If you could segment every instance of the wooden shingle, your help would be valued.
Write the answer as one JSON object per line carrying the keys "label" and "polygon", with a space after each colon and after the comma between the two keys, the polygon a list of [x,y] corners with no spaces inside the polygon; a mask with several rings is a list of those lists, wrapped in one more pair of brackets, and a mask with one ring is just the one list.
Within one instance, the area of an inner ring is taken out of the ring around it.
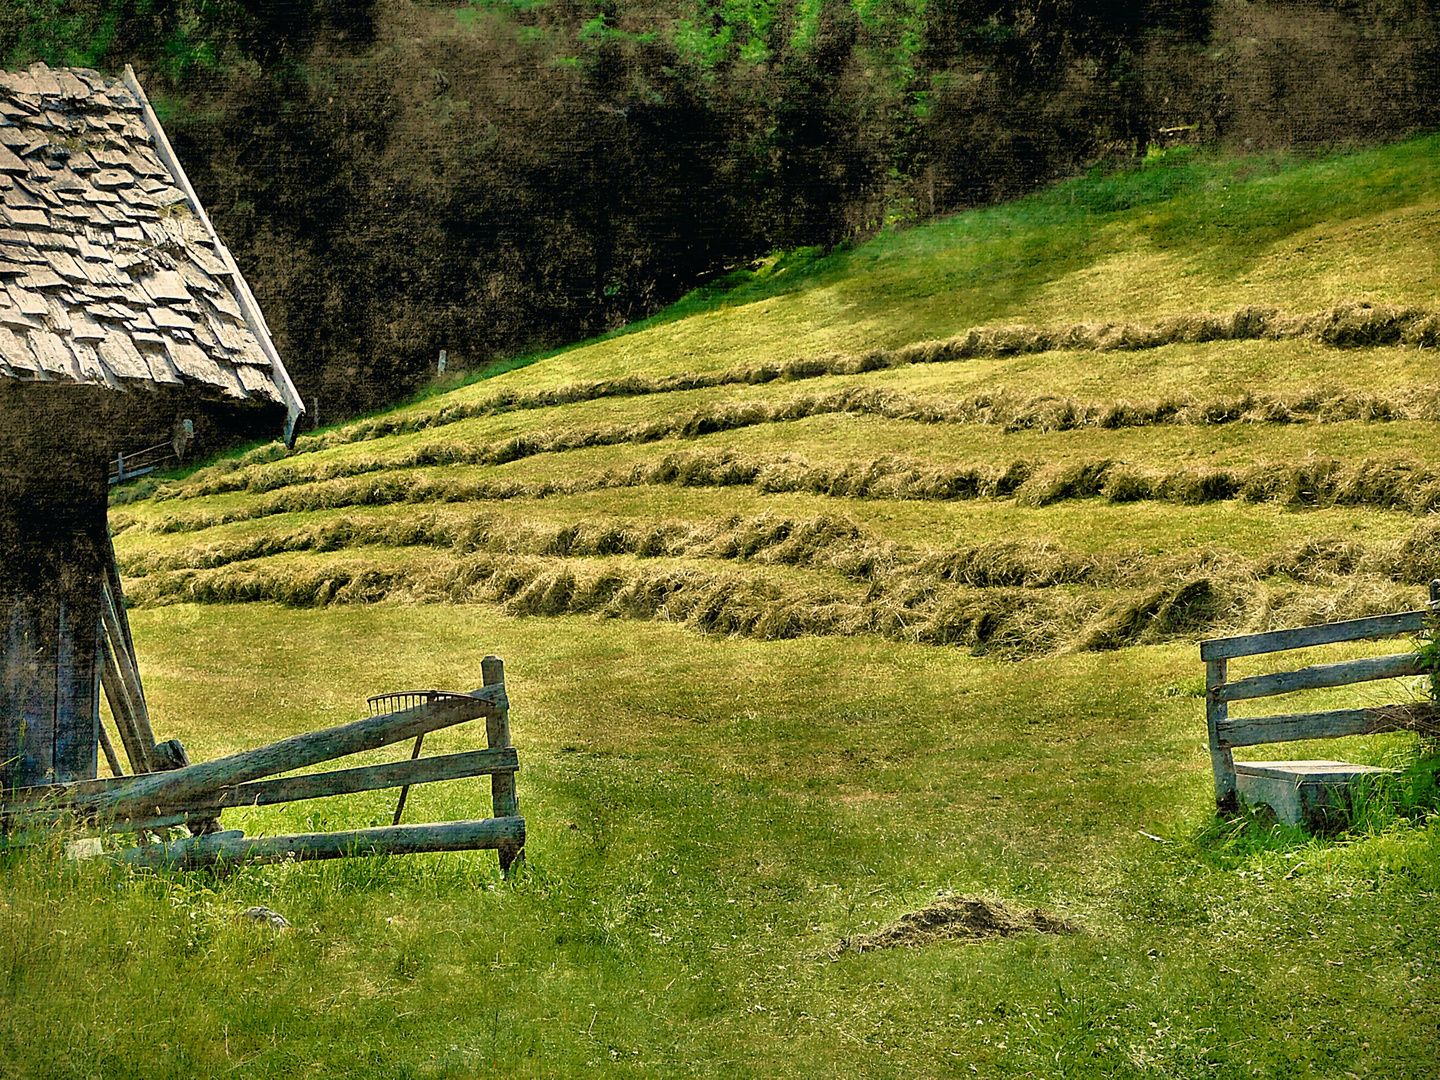
{"label": "wooden shingle", "polygon": [[[182,378],[169,359],[163,347],[163,342],[148,342],[138,343],[137,349],[150,368],[154,380],[158,383],[180,385],[186,384],[186,380]],[[230,396],[230,387],[228,383],[220,388],[226,396]],[[227,371],[221,368],[222,379]]]}
{"label": "wooden shingle", "polygon": [[177,341],[173,336],[160,335],[167,354],[177,370],[183,374],[195,379],[213,382],[225,382],[219,364],[196,345]]}
{"label": "wooden shingle", "polygon": [[209,222],[131,72],[124,83],[84,68],[55,70],[38,63],[25,72],[0,72],[0,330],[0,354],[0,378],[73,380],[125,391],[138,383],[183,388],[215,397],[283,402],[289,411],[288,432],[303,407],[273,348],[253,298]]}
{"label": "wooden shingle", "polygon": [[149,366],[141,356],[127,333],[120,329],[108,328],[104,338],[95,346],[98,356],[115,375],[121,378],[140,380],[151,380],[153,376]]}
{"label": "wooden shingle", "polygon": [[12,305],[7,307],[0,307],[0,325],[17,330],[26,330],[38,328],[42,325],[37,318],[25,315],[18,307]]}
{"label": "wooden shingle", "polygon": [[119,385],[108,369],[100,360],[93,347],[88,343],[71,337],[69,346],[77,361],[83,381],[104,385],[118,389]]}
{"label": "wooden shingle", "polygon": [[158,270],[140,280],[141,287],[157,301],[178,301],[187,302],[193,299],[184,279],[178,272],[170,270]]}
{"label": "wooden shingle", "polygon": [[41,329],[30,331],[26,337],[32,353],[39,363],[41,369],[53,377],[67,377],[79,381],[79,373],[78,362],[59,336],[51,331]]}
{"label": "wooden shingle", "polygon": [[22,336],[18,335],[6,326],[0,324],[0,357],[13,368],[25,371],[37,371],[39,367],[24,341]]}
{"label": "wooden shingle", "polygon": [[71,315],[71,334],[72,342],[96,342],[105,338],[106,332],[85,309],[80,308]]}
{"label": "wooden shingle", "polygon": [[9,145],[0,145],[0,170],[9,173],[28,173],[29,167],[12,150]]}
{"label": "wooden shingle", "polygon": [[16,308],[27,316],[36,316],[48,314],[48,305],[43,295],[24,287],[19,282],[12,282],[7,285],[7,290]]}
{"label": "wooden shingle", "polygon": [[22,228],[37,227],[48,229],[50,225],[50,218],[44,209],[30,209],[14,208],[7,206],[0,206],[0,220],[4,220],[13,226]]}
{"label": "wooden shingle", "polygon": [[62,94],[61,86],[47,65],[40,63],[31,64],[29,71],[36,93],[46,97],[58,97]]}

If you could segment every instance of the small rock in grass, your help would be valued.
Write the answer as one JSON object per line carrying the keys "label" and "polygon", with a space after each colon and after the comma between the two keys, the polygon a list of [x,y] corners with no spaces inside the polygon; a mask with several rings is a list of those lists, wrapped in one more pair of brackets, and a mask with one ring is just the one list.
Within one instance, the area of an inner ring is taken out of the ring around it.
{"label": "small rock in grass", "polygon": [[85,860],[97,857],[103,853],[102,840],[98,837],[91,837],[67,842],[64,849],[66,858],[75,861]]}
{"label": "small rock in grass", "polygon": [[289,929],[291,925],[283,915],[267,907],[261,906],[253,906],[238,914],[236,919],[267,925],[277,930]]}

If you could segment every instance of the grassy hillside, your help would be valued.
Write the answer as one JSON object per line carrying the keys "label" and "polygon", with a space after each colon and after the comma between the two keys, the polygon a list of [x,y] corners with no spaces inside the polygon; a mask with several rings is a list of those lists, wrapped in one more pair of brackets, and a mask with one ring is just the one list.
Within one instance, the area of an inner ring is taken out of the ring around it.
{"label": "grassy hillside", "polygon": [[1437,216],[1433,139],[1368,153],[1306,162],[1163,154],[1138,171],[1082,178],[1033,199],[898,234],[828,258],[763,267],[651,324],[356,424],[303,438],[289,457],[265,448],[209,467],[113,514],[133,601],[276,599],[294,606],[388,596],[502,603],[514,614],[655,617],[768,638],[815,632],[965,646],[1017,657],[1396,609],[1440,570],[1428,515],[1440,502],[1440,474],[1428,450],[1440,401],[1428,354],[1440,333],[1440,305],[1433,304],[1437,254],[1425,226]]}
{"label": "grassy hillside", "polygon": [[[1409,769],[1347,835],[1316,840],[1260,821],[1214,824],[1197,637],[1415,607],[1439,571],[1436,340],[1436,138],[1363,154],[1306,161],[1172,155],[819,259],[794,257],[745,272],[650,323],[375,417],[225,460],[127,496],[110,514],[157,727],[204,758],[353,716],[365,694],[414,686],[472,686],[486,652],[506,658],[529,836],[527,876],[503,886],[484,855],[245,869],[232,875],[138,878],[34,855],[11,862],[0,934],[8,1015],[0,1061],[30,1075],[782,1075],[798,1066],[843,1076],[1429,1076],[1435,1074],[1440,867],[1432,769],[1406,734],[1263,749],[1254,756],[1337,756]],[[1057,912],[1080,932],[859,952],[842,945],[949,891]],[[380,794],[225,815],[248,832],[371,824],[390,812]],[[408,820],[475,815],[489,796],[462,782],[415,792]],[[1418,687],[1376,685],[1307,695],[1297,707],[1394,700]],[[274,937],[232,919],[253,902],[283,910],[297,929]]]}

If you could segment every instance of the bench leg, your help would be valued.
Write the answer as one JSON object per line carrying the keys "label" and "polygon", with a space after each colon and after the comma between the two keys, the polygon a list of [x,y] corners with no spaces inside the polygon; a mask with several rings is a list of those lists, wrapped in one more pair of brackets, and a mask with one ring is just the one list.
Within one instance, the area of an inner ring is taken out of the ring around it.
{"label": "bench leg", "polygon": [[1238,813],[1237,783],[1232,751],[1219,745],[1217,724],[1228,717],[1228,703],[1216,700],[1215,691],[1227,681],[1227,661],[1223,659],[1207,661],[1206,676],[1206,705],[1208,738],[1214,779],[1217,814],[1228,816]]}

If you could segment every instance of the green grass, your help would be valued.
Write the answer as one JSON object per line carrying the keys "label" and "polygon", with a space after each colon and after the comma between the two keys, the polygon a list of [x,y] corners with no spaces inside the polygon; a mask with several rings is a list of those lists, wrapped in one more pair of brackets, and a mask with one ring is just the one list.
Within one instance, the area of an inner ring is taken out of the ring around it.
{"label": "green grass", "polygon": [[[1353,830],[1317,839],[1254,816],[1216,822],[1196,638],[1417,607],[1440,566],[1433,360],[1437,139],[1431,137],[1359,154],[1303,158],[1179,153],[824,255],[809,251],[740,271],[646,323],[470,383],[449,381],[401,408],[168,477],[111,513],[155,728],[202,760],[358,716],[369,693],[425,686],[472,688],[488,652],[505,657],[528,838],[526,874],[501,883],[490,853],[247,868],[228,873],[138,875],[37,850],[6,854],[0,897],[0,1073],[28,1076],[758,1076],[1251,1077],[1433,1076],[1440,1067],[1440,839],[1431,756],[1406,734],[1256,748],[1253,757],[1332,756],[1410,770],[1364,798]],[[841,939],[875,929],[949,891],[1044,907],[1080,924],[1081,932],[839,955]],[[388,821],[393,792],[225,813],[249,834],[359,827]],[[487,814],[488,785],[460,780],[411,792],[407,821]],[[1411,679],[1297,696],[1296,709],[1386,703],[1419,693]],[[1268,336],[1186,343],[1184,335],[1253,304],[1276,309]],[[1297,666],[1410,648],[1405,642],[1307,650]],[[279,936],[234,919],[253,903],[280,909],[295,926]],[[461,728],[426,741],[437,752],[483,746],[484,733]],[[1234,715],[1291,707],[1284,701],[1235,704]],[[1244,659],[1236,677],[1281,661]],[[1349,303],[1412,306],[1402,316]]]}
{"label": "green grass", "polygon": [[[506,656],[529,834],[527,875],[505,886],[484,854],[244,869],[232,875],[129,876],[106,868],[11,857],[0,933],[10,1017],[0,1057],[22,1075],[473,1076],[501,1069],[520,1075],[779,1075],[796,1065],[843,1075],[1292,1076],[1306,1071],[1425,1077],[1435,1069],[1437,825],[1390,819],[1340,841],[1213,828],[1193,649],[1173,646],[1011,664],[972,660],[952,650],[869,642],[715,640],[660,625],[512,619],[466,608],[383,606],[320,611],[189,606],[133,613],[156,720],[203,757],[356,715],[363,694],[412,684],[469,686],[487,650]],[[1085,927],[1077,937],[1036,937],[827,958],[838,941],[924,904],[944,889],[1055,909]],[[237,815],[248,832],[369,823],[390,805],[381,795]],[[482,782],[413,792],[414,820],[473,813],[489,799]],[[256,902],[284,912],[296,928],[278,937],[233,919]],[[1402,735],[1342,747],[1354,760],[1388,762],[1410,747]],[[444,748],[469,748],[482,736],[460,730]]]}

